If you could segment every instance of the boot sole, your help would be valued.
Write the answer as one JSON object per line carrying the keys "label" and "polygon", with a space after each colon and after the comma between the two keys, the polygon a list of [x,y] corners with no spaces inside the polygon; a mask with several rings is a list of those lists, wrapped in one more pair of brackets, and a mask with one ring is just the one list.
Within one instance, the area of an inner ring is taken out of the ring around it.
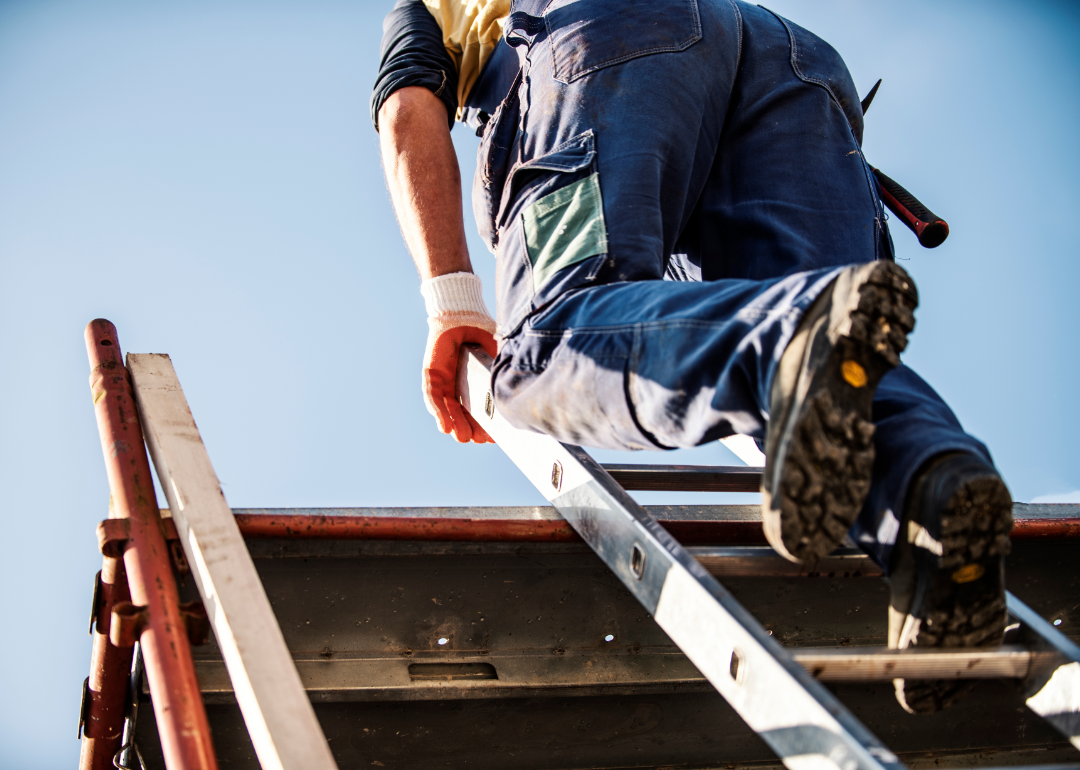
{"label": "boot sole", "polygon": [[[1012,501],[1007,488],[1000,478],[988,475],[965,484],[952,495],[942,513],[940,566],[925,594],[925,619],[919,624],[915,641],[919,648],[977,647],[1001,645],[1008,618],[1004,590],[1004,558],[1011,549],[1009,534],[1012,527]],[[974,687],[974,683],[951,680],[920,680],[908,682],[894,679],[898,699],[907,710],[914,713],[934,713],[953,704]],[[917,620],[910,615],[904,618],[906,637]]]}
{"label": "boot sole", "polygon": [[[774,549],[791,561],[814,562],[838,547],[858,515],[870,487],[874,459],[872,411],[873,394],[882,377],[899,364],[899,357],[914,326],[913,311],[918,301],[914,283],[903,269],[892,262],[874,262],[859,279],[857,307],[849,313],[850,325],[832,341],[824,317],[805,347],[803,367],[793,394],[787,394],[787,403],[773,404],[772,414],[786,418],[777,432],[770,429],[766,448],[767,470],[762,486],[765,535]],[[812,372],[808,362],[824,359]],[[803,388],[806,394],[800,402],[798,392]]]}

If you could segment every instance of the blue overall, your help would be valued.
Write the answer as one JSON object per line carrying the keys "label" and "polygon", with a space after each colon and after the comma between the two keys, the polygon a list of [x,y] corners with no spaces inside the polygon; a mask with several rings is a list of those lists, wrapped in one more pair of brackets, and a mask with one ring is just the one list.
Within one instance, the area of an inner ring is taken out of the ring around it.
{"label": "blue overall", "polygon": [[[774,371],[805,310],[845,265],[894,257],[876,185],[861,151],[862,114],[854,84],[841,57],[820,38],[761,7],[732,0],[517,0],[498,48],[465,108],[484,121],[473,200],[481,234],[496,254],[499,349],[492,376],[496,404],[510,422],[578,445],[622,449],[692,447],[740,432],[764,440]],[[909,482],[927,458],[954,449],[990,458],[984,445],[965,433],[944,401],[909,368],[901,366],[882,379],[874,403],[876,459],[871,492],[851,536],[886,566]],[[491,94],[506,95],[496,110]]]}

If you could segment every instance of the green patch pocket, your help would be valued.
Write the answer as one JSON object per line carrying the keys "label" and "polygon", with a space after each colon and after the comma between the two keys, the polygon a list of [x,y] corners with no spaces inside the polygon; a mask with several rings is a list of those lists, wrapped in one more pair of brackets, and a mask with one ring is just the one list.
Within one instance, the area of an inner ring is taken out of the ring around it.
{"label": "green patch pocket", "polygon": [[526,246],[532,269],[532,283],[534,294],[558,271],[593,256],[607,253],[607,240],[598,172],[535,200],[523,213]]}

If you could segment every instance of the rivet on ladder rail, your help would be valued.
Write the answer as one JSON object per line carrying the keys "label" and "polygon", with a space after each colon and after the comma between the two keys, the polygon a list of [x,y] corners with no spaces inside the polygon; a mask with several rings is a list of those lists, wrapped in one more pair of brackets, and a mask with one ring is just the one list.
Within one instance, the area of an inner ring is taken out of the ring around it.
{"label": "rivet on ladder rail", "polygon": [[633,546],[630,558],[630,568],[631,572],[637,580],[641,580],[644,574],[646,555],[643,547],[636,542]]}
{"label": "rivet on ladder rail", "polygon": [[730,662],[729,673],[732,679],[737,683],[739,682],[738,674],[740,669],[741,657],[738,651],[733,649]]}

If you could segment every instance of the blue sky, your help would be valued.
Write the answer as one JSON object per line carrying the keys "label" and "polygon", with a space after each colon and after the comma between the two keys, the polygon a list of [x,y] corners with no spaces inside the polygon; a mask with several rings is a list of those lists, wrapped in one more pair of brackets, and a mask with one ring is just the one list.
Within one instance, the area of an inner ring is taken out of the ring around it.
{"label": "blue sky", "polygon": [[[51,768],[74,764],[79,687],[89,668],[86,624],[92,577],[101,564],[93,532],[107,511],[108,491],[88,388],[82,329],[95,316],[116,322],[124,351],[170,353],[228,499],[236,507],[541,504],[542,500],[495,447],[462,447],[436,432],[420,398],[418,368],[427,329],[416,275],[400,239],[384,186],[367,104],[387,2],[77,2],[7,2],[0,4],[0,308],[8,353],[0,382],[0,486],[7,546],[0,568],[13,629],[0,640],[0,767]],[[945,396],[969,431],[986,441],[1018,500],[1080,498],[1080,469],[1073,452],[1080,421],[1076,400],[1079,252],[1077,244],[1080,11],[1070,3],[948,0],[782,0],[769,6],[828,40],[845,56],[861,94],[884,78],[866,126],[866,156],[950,221],[953,235],[941,249],[926,251],[900,226],[893,230],[901,258],[920,285],[919,323],[905,359]],[[633,461],[735,463],[727,449],[714,445],[689,452],[632,457]],[[473,235],[473,257],[493,307],[494,262]],[[476,139],[461,127],[454,132],[466,180],[472,173]],[[737,498],[683,497],[720,502]]]}

